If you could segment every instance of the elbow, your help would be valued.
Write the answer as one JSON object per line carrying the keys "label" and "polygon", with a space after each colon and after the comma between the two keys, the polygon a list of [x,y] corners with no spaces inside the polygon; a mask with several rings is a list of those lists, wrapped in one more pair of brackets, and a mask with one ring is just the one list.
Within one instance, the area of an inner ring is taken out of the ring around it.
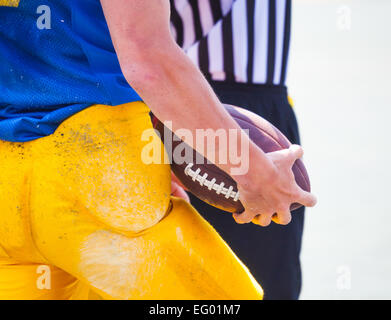
{"label": "elbow", "polygon": [[141,95],[145,90],[156,88],[157,85],[161,84],[164,79],[170,76],[170,72],[175,68],[175,60],[178,60],[181,54],[180,49],[175,46],[166,45],[162,48],[143,46],[138,49],[136,53],[128,56],[124,59],[120,59],[121,68],[124,76],[128,83]]}
{"label": "elbow", "polygon": [[137,61],[129,61],[124,68],[122,68],[123,73],[126,80],[133,89],[134,89],[142,96],[144,92],[150,88],[154,87],[161,77],[162,70],[160,66],[150,61],[141,62]]}

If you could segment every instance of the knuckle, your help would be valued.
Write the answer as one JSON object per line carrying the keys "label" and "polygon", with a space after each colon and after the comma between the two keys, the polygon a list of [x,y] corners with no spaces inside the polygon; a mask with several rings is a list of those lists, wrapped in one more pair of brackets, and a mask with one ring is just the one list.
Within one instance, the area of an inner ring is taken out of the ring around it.
{"label": "knuckle", "polygon": [[284,225],[286,225],[290,223],[291,221],[291,217],[290,213],[289,215],[287,214],[283,214],[285,215],[281,215],[279,218],[279,224]]}
{"label": "knuckle", "polygon": [[271,223],[271,219],[267,219],[269,220],[263,221],[261,222],[261,226],[266,227],[270,225]]}
{"label": "knuckle", "polygon": [[252,220],[251,219],[248,215],[248,212],[246,215],[246,211],[244,212],[243,213],[234,215],[234,218],[237,223],[242,224],[248,223]]}
{"label": "knuckle", "polygon": [[271,223],[271,219],[270,215],[263,213],[258,215],[251,221],[255,224],[258,225],[265,227],[267,226]]}
{"label": "knuckle", "polygon": [[266,215],[266,214],[262,216],[260,220],[262,225],[262,226],[266,226],[270,225],[271,221],[271,215]]}
{"label": "knuckle", "polygon": [[240,215],[242,214],[233,214],[233,218],[235,221],[235,222],[240,224],[241,222],[241,220]]}

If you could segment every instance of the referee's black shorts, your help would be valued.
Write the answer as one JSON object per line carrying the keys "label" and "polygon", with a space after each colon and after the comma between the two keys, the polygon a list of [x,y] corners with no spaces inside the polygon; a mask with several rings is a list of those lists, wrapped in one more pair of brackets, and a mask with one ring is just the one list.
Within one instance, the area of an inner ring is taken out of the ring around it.
{"label": "referee's black shorts", "polygon": [[[192,203],[198,210],[216,229],[239,257],[247,266],[263,288],[265,293],[265,299],[298,299],[301,288],[301,277],[300,254],[304,220],[304,207],[293,212],[291,224],[284,226],[273,223],[267,227],[262,227],[252,224],[239,225],[221,211],[191,196]],[[297,121],[293,110],[288,101],[287,88],[282,86],[274,86],[243,84],[236,83],[230,84],[219,82],[210,82],[222,102],[239,106],[250,110],[268,120],[283,132],[292,143],[300,144]]]}

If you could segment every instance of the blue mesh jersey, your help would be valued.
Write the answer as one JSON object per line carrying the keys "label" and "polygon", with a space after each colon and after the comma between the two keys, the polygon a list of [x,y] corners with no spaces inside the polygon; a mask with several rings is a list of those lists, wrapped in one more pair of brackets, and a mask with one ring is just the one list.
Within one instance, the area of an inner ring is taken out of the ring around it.
{"label": "blue mesh jersey", "polygon": [[126,81],[121,71],[99,0],[0,0],[0,140],[19,142],[32,140],[52,134],[63,120],[94,104],[104,104],[113,106],[129,102],[142,100]]}

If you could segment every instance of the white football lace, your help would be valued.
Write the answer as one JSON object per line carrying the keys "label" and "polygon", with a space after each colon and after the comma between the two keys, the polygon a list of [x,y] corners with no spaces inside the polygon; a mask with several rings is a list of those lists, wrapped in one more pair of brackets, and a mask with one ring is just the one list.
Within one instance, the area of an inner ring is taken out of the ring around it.
{"label": "white football lace", "polygon": [[216,179],[212,177],[212,181],[207,179],[208,175],[207,173],[200,175],[201,169],[199,168],[195,171],[190,168],[192,168],[194,164],[193,163],[189,163],[186,167],[184,171],[186,175],[191,177],[193,181],[197,181],[199,182],[201,186],[205,186],[210,190],[215,190],[217,194],[222,194],[228,199],[231,197],[234,201],[238,201],[240,196],[239,191],[233,191],[234,187],[230,186],[229,188],[225,188],[224,185],[225,185],[223,181],[219,184],[216,183]]}

